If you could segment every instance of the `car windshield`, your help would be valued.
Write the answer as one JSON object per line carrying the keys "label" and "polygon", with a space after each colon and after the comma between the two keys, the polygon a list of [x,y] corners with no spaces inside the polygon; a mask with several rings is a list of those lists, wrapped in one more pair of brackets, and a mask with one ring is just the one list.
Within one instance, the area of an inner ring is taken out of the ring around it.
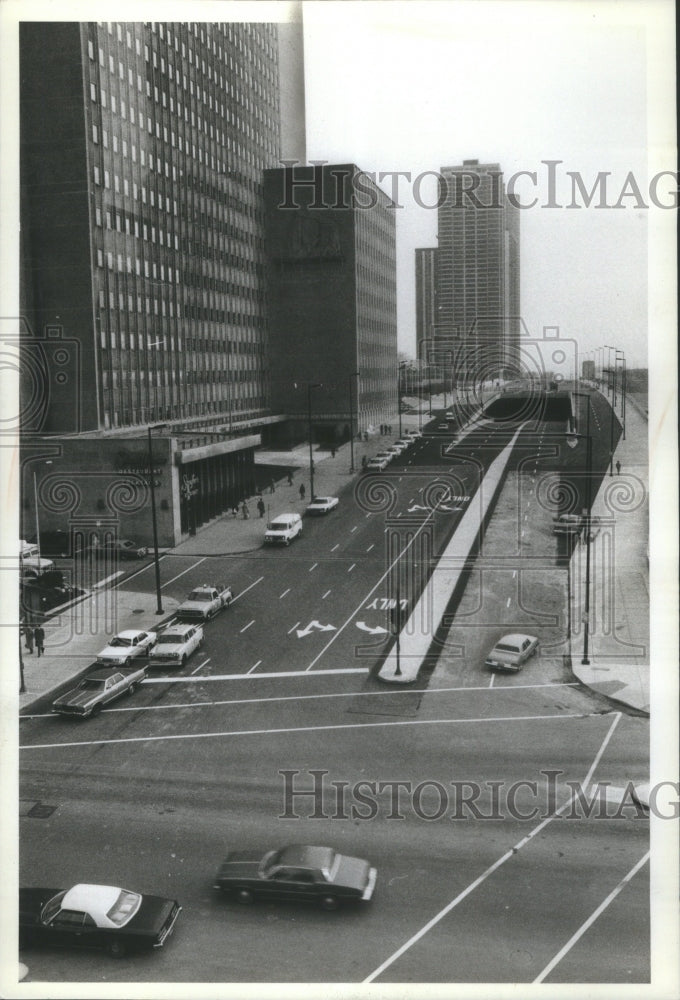
{"label": "car windshield", "polygon": [[117,636],[111,640],[110,645],[112,647],[126,647],[134,645],[133,639],[125,637]]}
{"label": "car windshield", "polygon": [[105,683],[104,679],[91,678],[87,678],[80,684],[80,688],[85,689],[100,689],[104,687]]}
{"label": "car windshield", "polygon": [[495,648],[496,651],[501,651],[515,653],[519,652],[520,650],[518,646],[513,645],[506,643],[498,643]]}
{"label": "car windshield", "polygon": [[287,522],[279,521],[270,522],[267,526],[267,530],[279,531],[284,530],[288,527]]}
{"label": "car windshield", "polygon": [[182,634],[170,633],[160,635],[157,641],[159,645],[166,644],[180,644],[184,642],[186,637]]}
{"label": "car windshield", "polygon": [[56,914],[59,910],[61,902],[66,893],[67,890],[63,890],[49,900],[42,909],[41,918],[44,922],[49,922]]}
{"label": "car windshield", "polygon": [[191,592],[189,596],[188,600],[195,601],[207,601],[211,600],[210,594],[200,590],[196,590]]}
{"label": "car windshield", "polygon": [[125,925],[136,913],[141,903],[141,895],[134,892],[122,889],[115,903],[107,913],[107,917],[114,923],[119,926]]}

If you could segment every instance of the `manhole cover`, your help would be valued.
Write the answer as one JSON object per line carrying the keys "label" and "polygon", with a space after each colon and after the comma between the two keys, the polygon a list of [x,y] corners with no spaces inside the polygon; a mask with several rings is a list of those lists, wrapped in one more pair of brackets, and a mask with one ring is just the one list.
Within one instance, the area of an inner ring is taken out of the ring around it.
{"label": "manhole cover", "polygon": [[57,806],[38,803],[32,807],[27,814],[29,817],[36,818],[47,818],[53,814],[57,807]]}

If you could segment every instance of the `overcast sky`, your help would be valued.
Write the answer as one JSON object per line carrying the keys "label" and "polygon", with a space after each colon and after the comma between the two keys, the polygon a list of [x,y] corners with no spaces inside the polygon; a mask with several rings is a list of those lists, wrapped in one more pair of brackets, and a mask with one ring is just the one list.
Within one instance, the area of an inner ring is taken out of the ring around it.
{"label": "overcast sky", "polygon": [[[674,213],[654,206],[649,189],[650,179],[658,169],[659,109],[657,101],[651,136],[647,99],[663,58],[653,35],[673,9],[670,3],[569,2],[562,0],[523,3],[512,0],[439,0],[373,3],[365,1],[304,4],[308,158],[353,163],[370,172],[406,171],[415,176],[469,159],[500,163],[506,178],[520,171],[536,172],[536,180],[520,177],[515,190],[522,203],[539,202],[521,213],[521,313],[531,335],[540,337],[544,326],[559,326],[562,336],[576,340],[582,353],[605,343],[625,349],[629,366],[646,365],[648,318],[647,276],[650,215],[675,225]],[[400,349],[415,350],[414,247],[436,246],[437,212],[416,204],[413,180],[400,179],[397,218]],[[572,204],[572,173],[577,173],[589,192],[601,171],[609,171],[604,205],[624,207],[597,208],[599,194],[588,209],[577,188],[576,208],[541,207],[550,201],[547,160],[563,161],[555,167],[557,205]],[[436,197],[434,178],[422,184],[421,201],[432,205]],[[668,201],[669,179],[658,188],[657,201]],[[657,163],[648,167],[648,146],[652,137]],[[388,177],[380,185],[391,195],[393,181]],[[635,185],[651,209],[641,208]],[[673,126],[670,88],[667,119]],[[666,83],[673,84],[673,65]],[[671,154],[665,166],[675,166]]]}

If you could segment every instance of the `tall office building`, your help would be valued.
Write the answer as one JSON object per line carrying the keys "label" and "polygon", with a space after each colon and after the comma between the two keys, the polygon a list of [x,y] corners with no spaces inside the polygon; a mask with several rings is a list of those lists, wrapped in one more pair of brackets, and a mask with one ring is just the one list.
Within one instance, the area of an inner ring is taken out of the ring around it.
{"label": "tall office building", "polygon": [[[313,405],[314,436],[332,442],[346,439],[352,430],[366,430],[393,419],[397,411],[396,224],[393,201],[354,164],[344,164],[265,170],[265,189],[269,283],[270,353],[273,407],[292,416],[291,433],[299,438],[308,436],[309,405]],[[307,387],[318,383],[311,393],[308,397]]]}
{"label": "tall office building", "polygon": [[417,356],[421,361],[428,361],[430,342],[435,334],[437,319],[437,303],[436,270],[437,248],[416,248],[415,253],[416,281],[416,322]]}
{"label": "tall office building", "polygon": [[442,347],[449,344],[456,354],[455,367],[460,378],[478,380],[498,376],[505,367],[514,365],[519,347],[520,313],[520,284],[519,212],[508,202],[500,164],[494,163],[480,164],[478,160],[465,160],[461,166],[441,167],[438,218],[438,248],[436,258],[437,320],[434,329],[434,338]]}
{"label": "tall office building", "polygon": [[[155,446],[172,473],[160,489],[168,512],[163,519],[163,534],[174,541],[252,489],[252,453],[261,429],[278,418],[271,411],[265,359],[268,347],[265,281],[263,170],[278,164],[282,154],[305,161],[302,23],[20,23],[21,122],[22,310],[26,320],[24,358],[37,359],[23,381],[25,430],[62,436],[62,455],[76,454],[74,435],[81,444],[78,471],[85,461],[87,436],[98,438],[98,456],[107,452],[109,439],[127,439],[126,448],[114,445],[117,468],[144,468],[143,436],[150,424],[162,423]],[[54,358],[61,359],[63,380],[56,382]],[[41,394],[40,406],[28,405]]]}

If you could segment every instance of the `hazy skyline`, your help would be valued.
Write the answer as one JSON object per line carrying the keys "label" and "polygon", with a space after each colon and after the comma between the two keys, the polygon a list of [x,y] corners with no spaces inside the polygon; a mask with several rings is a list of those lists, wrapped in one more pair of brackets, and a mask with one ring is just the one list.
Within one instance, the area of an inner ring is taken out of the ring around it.
{"label": "hazy skyline", "polygon": [[[354,163],[373,173],[408,172],[412,179],[385,177],[380,185],[390,194],[396,182],[401,207],[397,211],[399,326],[399,348],[411,352],[415,349],[415,247],[436,246],[437,212],[417,205],[413,181],[420,174],[469,159],[500,163],[506,179],[521,171],[534,172],[537,178],[517,177],[516,192],[523,204],[538,198],[536,205],[521,212],[521,314],[532,335],[540,337],[544,326],[559,326],[562,336],[577,340],[581,352],[612,342],[626,351],[629,367],[646,365],[648,314],[647,281],[649,215],[674,217],[674,213],[654,206],[648,187],[659,163],[648,164],[650,129],[648,114],[651,27],[673,10],[670,4],[571,3],[561,0],[546,3],[436,2],[308,3],[304,5],[308,158]],[[431,176],[422,183],[419,201],[435,205],[437,179]],[[589,208],[586,204],[600,172],[608,172],[605,198],[597,191]],[[655,191],[656,201],[667,202],[669,178]],[[550,170],[556,178],[555,197],[550,197]],[[635,185],[650,208],[641,208]]]}

